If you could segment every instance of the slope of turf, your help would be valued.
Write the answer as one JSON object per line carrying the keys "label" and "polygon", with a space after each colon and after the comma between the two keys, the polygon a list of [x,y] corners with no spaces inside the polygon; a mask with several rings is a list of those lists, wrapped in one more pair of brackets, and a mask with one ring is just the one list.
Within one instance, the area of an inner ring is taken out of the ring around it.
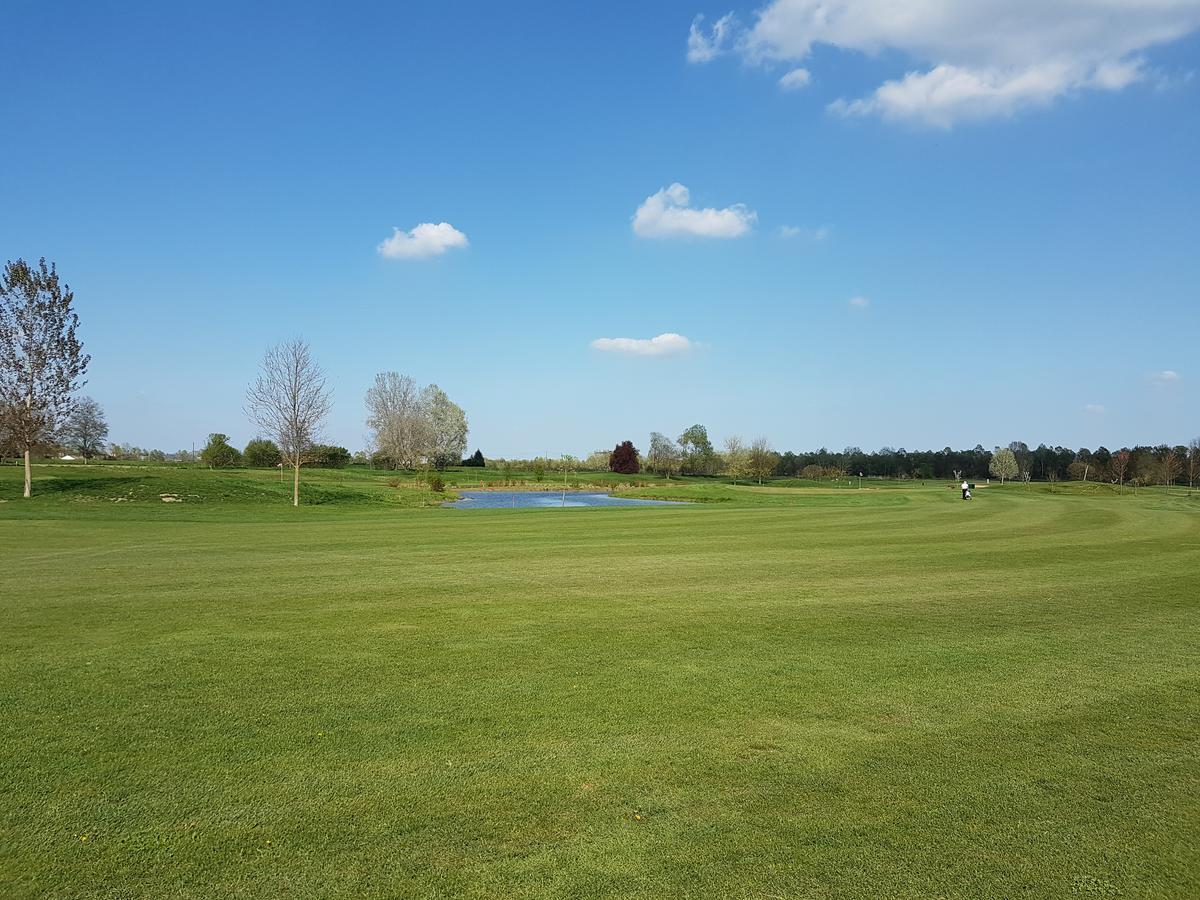
{"label": "slope of turf", "polygon": [[253,501],[0,503],[0,703],[0,895],[8,897],[946,897],[1195,896],[1200,888],[1198,788],[1200,504],[1180,497],[1076,494],[1009,486],[984,490],[969,504],[941,485],[862,492],[696,484],[671,490],[728,494],[725,502],[674,508],[458,511],[351,501],[291,510]]}

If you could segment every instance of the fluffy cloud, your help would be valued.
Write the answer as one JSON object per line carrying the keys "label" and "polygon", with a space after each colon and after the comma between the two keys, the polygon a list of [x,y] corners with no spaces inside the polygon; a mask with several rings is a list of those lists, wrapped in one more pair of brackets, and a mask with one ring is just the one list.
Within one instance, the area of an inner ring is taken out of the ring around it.
{"label": "fluffy cloud", "polygon": [[733,30],[734,20],[731,12],[716,20],[707,35],[702,27],[703,15],[697,15],[690,26],[687,44],[687,60],[694,63],[704,63],[710,61],[722,52]]}
{"label": "fluffy cloud", "polygon": [[816,43],[871,55],[896,50],[918,64],[902,78],[885,82],[863,98],[834,101],[830,110],[843,115],[871,115],[946,129],[958,121],[1008,116],[1082,90],[1117,90],[1148,76],[1141,54],[1153,46],[1180,38],[1200,26],[1200,0],[925,0],[900,4],[892,0],[771,0],[757,15],[754,24],[733,37],[723,34],[749,61],[792,64],[808,59]]}
{"label": "fluffy cloud", "polygon": [[788,72],[779,79],[778,83],[783,90],[790,91],[800,90],[810,84],[811,74],[808,69],[802,68],[795,68]]}
{"label": "fluffy cloud", "polygon": [[1105,405],[1093,403],[1089,403],[1084,406],[1085,412],[1093,414],[1103,414],[1106,410]]}
{"label": "fluffy cloud", "polygon": [[845,116],[877,115],[890,121],[911,121],[934,127],[949,128],[956,122],[1014,115],[1020,109],[1046,105],[1066,92],[1087,87],[1116,90],[1140,78],[1140,60],[1088,70],[1057,63],[1002,70],[986,69],[979,70],[949,65],[939,65],[926,73],[910,72],[901,79],[885,82],[868,97],[848,102],[840,98],[829,105],[830,111]]}
{"label": "fluffy cloud", "polygon": [[855,296],[848,301],[848,305],[852,307],[861,309],[869,306],[870,302],[868,298],[861,296]]}
{"label": "fluffy cloud", "polygon": [[1176,382],[1181,378],[1177,372],[1170,370],[1165,370],[1154,374],[1153,379],[1156,383],[1165,385]]}
{"label": "fluffy cloud", "polygon": [[468,240],[465,234],[446,222],[436,223],[423,223],[406,232],[398,228],[394,228],[394,234],[379,244],[377,250],[382,257],[393,259],[422,259],[443,254],[450,249],[468,247]]}
{"label": "fluffy cloud", "polygon": [[696,209],[690,207],[690,192],[682,184],[675,183],[648,197],[637,209],[632,220],[633,231],[641,238],[661,238],[689,236],[715,238],[736,238],[747,233],[757,218],[757,214],[740,203],[721,209],[712,208]]}
{"label": "fluffy cloud", "polygon": [[600,338],[590,342],[593,348],[602,351],[644,356],[663,356],[683,353],[694,347],[694,343],[684,336],[676,333],[664,333],[649,339],[619,338]]}

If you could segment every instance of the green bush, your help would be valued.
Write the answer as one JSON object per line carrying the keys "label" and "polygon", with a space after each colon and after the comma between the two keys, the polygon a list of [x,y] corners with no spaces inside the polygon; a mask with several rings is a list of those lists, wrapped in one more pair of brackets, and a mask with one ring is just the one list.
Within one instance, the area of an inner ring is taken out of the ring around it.
{"label": "green bush", "polygon": [[219,468],[239,465],[241,461],[241,453],[228,443],[228,436],[221,433],[214,433],[209,435],[208,441],[201,453],[202,462],[212,468]]}
{"label": "green bush", "polygon": [[443,478],[440,474],[435,473],[430,476],[429,483],[430,490],[441,493],[445,491],[445,482]]}
{"label": "green bush", "polygon": [[280,463],[281,457],[279,450],[273,441],[262,438],[255,438],[246,445],[243,455],[246,465],[258,468],[274,468]]}
{"label": "green bush", "polygon": [[342,447],[318,444],[310,448],[311,465],[320,468],[343,468],[348,465],[351,460],[351,455],[347,449]]}

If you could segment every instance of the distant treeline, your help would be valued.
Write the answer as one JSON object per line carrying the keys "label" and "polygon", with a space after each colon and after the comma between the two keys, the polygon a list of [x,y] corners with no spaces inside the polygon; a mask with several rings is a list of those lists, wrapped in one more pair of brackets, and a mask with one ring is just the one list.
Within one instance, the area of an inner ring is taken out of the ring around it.
{"label": "distant treeline", "polygon": [[[724,451],[715,450],[705,437],[698,441],[673,442],[656,433],[651,440],[649,453],[637,452],[637,465],[643,470],[662,475],[674,474],[750,478],[769,476],[820,480],[860,476],[876,478],[970,480],[980,481],[992,478],[1038,481],[1099,481],[1119,483],[1166,484],[1200,482],[1200,440],[1187,445],[1142,445],[1111,450],[1105,447],[1073,449],[1042,444],[1033,449],[1021,441],[988,451],[980,445],[968,450],[951,449],[915,451],[885,447],[872,453],[853,446],[842,450],[789,451],[779,454],[759,440],[746,447],[735,438],[727,440]],[[613,470],[612,451],[599,450],[582,459],[567,455],[559,458],[537,457],[530,459],[486,459],[487,467],[509,472],[522,471],[549,472]]]}
{"label": "distant treeline", "polygon": [[[782,453],[775,469],[775,475],[793,477],[820,477],[820,473],[920,479],[988,479],[994,453],[978,445],[969,450],[912,451],[887,447],[870,453],[854,446],[837,452],[824,448],[815,451]],[[1164,465],[1172,466],[1172,456],[1178,465],[1177,477],[1187,481],[1188,462],[1197,454],[1194,446],[1144,445],[1111,450],[1105,447],[1073,449],[1042,444],[1033,449],[1021,441],[1007,446],[1015,458],[1019,471],[1038,481],[1083,480],[1161,483]]]}
{"label": "distant treeline", "polygon": [[[855,447],[776,453],[762,439],[746,448],[734,437],[721,452],[704,441],[699,444],[669,442],[665,450],[661,434],[652,438],[650,452],[644,454],[627,441],[617,446],[634,454],[617,471],[749,478],[781,477],[819,480],[861,476],[865,477],[928,480],[995,479],[1005,468],[996,457],[1000,453],[1008,467],[1005,478],[1038,481],[1091,481],[1150,484],[1200,483],[1200,440],[1186,445],[1141,445],[1111,450],[1105,447],[1076,449],[1042,444],[1033,449],[1021,441],[988,451],[980,445],[968,450],[910,450],[886,447],[871,452]],[[215,433],[202,450],[169,452],[110,443],[87,455],[102,459],[200,463],[216,468],[232,466],[277,467],[282,458],[274,442],[256,437],[242,452],[229,445],[227,435]],[[493,469],[509,473],[528,471],[537,474],[613,470],[613,451],[599,450],[582,459],[570,455],[513,459],[487,458],[478,450],[461,461],[461,466]],[[314,444],[306,455],[305,465],[330,468],[358,465],[389,469],[396,468],[395,462],[382,453],[350,452],[342,447]],[[34,456],[51,457],[81,450],[76,444],[48,443],[35,449]],[[0,459],[17,454],[0,439]]]}

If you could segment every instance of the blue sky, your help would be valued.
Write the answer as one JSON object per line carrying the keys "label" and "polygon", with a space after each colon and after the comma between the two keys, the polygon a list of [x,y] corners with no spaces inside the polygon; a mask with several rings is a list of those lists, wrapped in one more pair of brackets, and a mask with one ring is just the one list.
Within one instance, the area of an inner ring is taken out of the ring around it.
{"label": "blue sky", "polygon": [[1082,446],[1186,440],[1200,433],[1200,114],[1200,3],[1115,0],[1101,17],[1081,3],[1008,2],[931,3],[923,14],[893,23],[882,0],[834,0],[832,21],[814,22],[814,0],[776,0],[760,5],[650,4],[254,4],[66,3],[6,3],[0,70],[11,110],[0,152],[0,256],[52,259],[75,290],[92,365],[86,390],[108,410],[112,439],[173,451],[221,430],[242,444],[253,432],[241,409],[244,391],[266,346],[298,333],[312,344],[336,391],[328,438],[355,450],[365,444],[363,395],[376,372],[393,369],[442,386],[469,414],[472,446],[494,456],[579,454],[704,422],[714,437],[767,435],[779,449],[975,446],[1020,440]]}

